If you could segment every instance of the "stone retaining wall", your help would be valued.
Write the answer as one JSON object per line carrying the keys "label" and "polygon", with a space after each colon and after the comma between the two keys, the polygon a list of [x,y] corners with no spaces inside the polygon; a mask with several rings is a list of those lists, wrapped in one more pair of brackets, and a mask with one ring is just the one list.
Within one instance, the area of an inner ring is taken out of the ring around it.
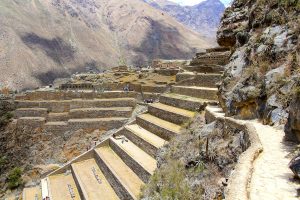
{"label": "stone retaining wall", "polygon": [[121,127],[124,123],[125,124],[128,119],[127,118],[121,119],[116,119],[112,118],[104,121],[96,119],[83,119],[85,120],[80,119],[76,120],[77,119],[72,119],[68,121],[69,130],[89,129],[94,130],[98,129],[101,130],[108,130]]}
{"label": "stone retaining wall", "polygon": [[166,85],[143,85],[141,86],[142,92],[158,93],[163,93],[168,89]]}
{"label": "stone retaining wall", "polygon": [[26,127],[38,128],[41,127],[41,128],[44,127],[46,120],[45,118],[41,117],[34,117],[36,118],[28,117],[22,117],[17,120],[17,128]]}
{"label": "stone retaining wall", "polygon": [[206,112],[205,116],[207,123],[217,120],[225,125],[223,127],[229,127],[236,128],[245,132],[246,134],[246,138],[250,143],[250,147],[242,153],[239,157],[238,162],[234,170],[231,174],[228,181],[228,185],[225,190],[225,199],[232,200],[245,200],[249,199],[249,193],[250,181],[252,176],[253,170],[253,165],[255,160],[263,150],[262,145],[257,134],[255,127],[249,122],[238,120],[228,117],[221,116],[220,113],[215,113],[207,109],[206,108]]}
{"label": "stone retaining wall", "polygon": [[184,68],[188,71],[196,72],[201,73],[219,73],[219,74],[225,69],[222,66],[218,65],[208,65],[194,64],[196,65],[187,66]]}
{"label": "stone retaining wall", "polygon": [[197,54],[195,58],[191,61],[190,65],[205,64],[211,64],[222,65],[226,65],[229,61],[230,53],[229,51],[227,52],[213,52],[205,54]]}
{"label": "stone retaining wall", "polygon": [[41,109],[18,109],[14,111],[14,118],[19,119],[17,118],[26,117],[47,117],[48,113],[48,111],[49,110],[45,109],[39,108]]}
{"label": "stone retaining wall", "polygon": [[184,87],[180,87],[176,86],[171,88],[171,92],[183,95],[195,97],[203,99],[213,100],[217,100],[217,91],[213,90],[203,89],[192,88]]}
{"label": "stone retaining wall", "polygon": [[60,137],[62,137],[63,136],[65,132],[70,130],[69,124],[66,122],[61,122],[57,123],[53,122],[55,123],[46,123],[45,126],[45,132],[48,134],[54,135]]}
{"label": "stone retaining wall", "polygon": [[147,100],[151,99],[155,101],[156,100],[160,97],[160,93],[143,93],[142,96],[143,100]]}
{"label": "stone retaining wall", "polygon": [[69,114],[68,112],[63,112],[65,113],[49,113],[47,117],[47,121],[53,121],[51,122],[62,121],[68,121],[66,120],[70,119]]}
{"label": "stone retaining wall", "polygon": [[84,99],[105,98],[123,98],[128,97],[135,98],[137,94],[134,92],[123,92],[123,91],[125,84],[121,86],[120,85],[120,90],[113,91],[99,92],[87,92],[67,91],[58,91],[60,90],[54,91],[40,91],[28,92],[28,93],[16,96],[16,100],[28,100],[32,101],[39,100],[65,100],[80,99]]}
{"label": "stone retaining wall", "polygon": [[160,74],[166,76],[172,76],[176,75],[179,71],[179,69],[156,69],[154,72],[158,74]]}
{"label": "stone retaining wall", "polygon": [[16,101],[16,104],[18,108],[46,108],[50,112],[60,113],[65,112],[69,112],[70,109],[86,108],[97,107],[124,107],[122,106],[129,107],[133,107],[137,104],[135,99],[127,99],[105,100],[101,99],[87,100],[83,100],[79,99],[77,100],[73,99],[75,100],[55,101]]}
{"label": "stone retaining wall", "polygon": [[183,85],[192,86],[211,87],[216,87],[216,83],[217,83],[221,80],[221,76],[218,74],[193,74],[184,73],[180,74],[177,74],[176,77],[176,85]]}
{"label": "stone retaining wall", "polygon": [[[117,135],[121,133],[121,130],[122,132],[124,128],[122,127],[113,132],[105,138],[99,142],[96,146],[84,153],[69,161],[63,165],[63,166],[58,169],[46,174],[43,174],[43,177],[49,176],[56,175],[63,173],[71,168],[71,165],[74,163],[86,160],[91,158],[95,158],[95,154],[94,150],[104,145],[109,142],[109,139],[113,133],[114,134]],[[127,124],[130,124],[136,122],[134,121],[131,122]]]}
{"label": "stone retaining wall", "polygon": [[132,109],[127,108],[121,109],[123,108],[111,109],[99,109],[91,108],[89,109],[74,109],[70,110],[69,115],[70,119],[87,118],[99,118],[118,117],[124,117],[129,118],[131,115]]}

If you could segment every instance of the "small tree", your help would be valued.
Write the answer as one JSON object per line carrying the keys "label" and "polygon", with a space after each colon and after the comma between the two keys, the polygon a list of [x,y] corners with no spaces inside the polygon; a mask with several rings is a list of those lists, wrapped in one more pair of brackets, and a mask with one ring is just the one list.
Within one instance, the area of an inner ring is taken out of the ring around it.
{"label": "small tree", "polygon": [[10,189],[14,189],[18,187],[23,184],[22,176],[21,178],[23,172],[21,168],[17,167],[16,167],[10,171],[7,178],[8,188]]}

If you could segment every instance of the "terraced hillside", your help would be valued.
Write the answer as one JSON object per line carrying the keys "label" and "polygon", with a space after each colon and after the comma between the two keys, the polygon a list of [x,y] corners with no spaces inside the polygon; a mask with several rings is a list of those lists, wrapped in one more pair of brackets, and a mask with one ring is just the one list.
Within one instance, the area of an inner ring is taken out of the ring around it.
{"label": "terraced hillside", "polygon": [[[170,92],[162,93],[166,90],[160,90],[161,86],[155,87],[141,87],[142,91],[147,92],[162,92],[157,102],[148,105],[148,111],[137,116],[135,120],[128,123],[104,141],[96,144],[92,149],[72,160],[62,167],[46,176],[36,187],[25,188],[22,195],[24,200],[30,199],[33,195],[38,199],[42,196],[43,198],[48,197],[53,200],[57,199],[138,199],[141,187],[147,183],[157,166],[157,162],[155,158],[158,149],[165,145],[170,140],[181,132],[186,123],[194,117],[197,111],[201,110],[208,104],[215,104],[217,97],[217,91],[215,83],[220,80],[220,74],[216,73],[196,73],[188,71],[177,73],[175,85],[170,86]],[[39,96],[46,96],[40,92],[34,92],[20,98],[18,105],[26,105],[25,111],[34,119],[36,113],[44,115],[46,119],[58,119],[45,124],[46,127],[52,125],[61,126],[63,122],[68,128],[73,128],[84,122],[87,123],[91,120],[77,119],[73,116],[88,117],[93,117],[104,114],[106,109],[109,109],[109,116],[116,114],[118,116],[123,115],[124,109],[128,112],[131,111],[125,107],[134,107],[134,99],[131,99],[136,92],[105,92],[101,94],[102,98],[106,97],[115,98],[122,94],[122,98],[116,99],[104,99],[96,100],[86,99],[76,100],[73,95],[78,94],[78,92],[66,92],[47,94],[47,103],[42,101],[36,102]],[[59,102],[55,101],[55,109],[51,106],[52,98],[59,97],[64,99],[68,98],[72,99]],[[20,116],[19,120],[23,121],[22,108],[16,111]],[[87,92],[81,94],[81,98],[92,94]],[[60,122],[55,122],[64,117],[68,121]],[[112,123],[115,118],[109,118],[108,123]],[[110,105],[106,108],[100,108],[107,103]],[[64,114],[53,113],[55,110]],[[111,106],[117,106],[116,110]],[[50,110],[47,117],[47,109]],[[129,117],[126,113],[124,117]],[[89,124],[92,128],[100,128],[94,127]],[[121,104],[123,109],[119,108]]]}

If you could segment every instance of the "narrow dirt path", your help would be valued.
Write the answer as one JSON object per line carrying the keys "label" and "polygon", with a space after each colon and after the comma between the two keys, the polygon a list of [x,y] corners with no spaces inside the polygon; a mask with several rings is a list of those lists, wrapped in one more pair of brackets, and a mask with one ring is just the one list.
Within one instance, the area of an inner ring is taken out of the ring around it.
{"label": "narrow dirt path", "polygon": [[293,175],[288,166],[290,159],[286,157],[289,154],[291,146],[284,144],[284,131],[276,129],[270,126],[262,125],[261,123],[254,121],[253,124],[257,130],[258,135],[261,141],[263,147],[263,151],[255,161],[254,164],[254,169],[251,180],[250,187],[250,200],[288,200],[299,199],[300,197],[296,197],[297,195],[297,191],[300,187],[300,185],[292,181]]}

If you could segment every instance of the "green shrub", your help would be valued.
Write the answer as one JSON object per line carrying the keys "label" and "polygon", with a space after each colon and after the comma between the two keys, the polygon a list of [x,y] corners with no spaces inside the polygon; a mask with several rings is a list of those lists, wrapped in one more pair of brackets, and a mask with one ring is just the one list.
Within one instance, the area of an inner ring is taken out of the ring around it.
{"label": "green shrub", "polygon": [[8,187],[9,189],[13,189],[17,188],[23,184],[22,175],[23,172],[21,168],[17,167],[13,169],[9,172],[7,179]]}
{"label": "green shrub", "polygon": [[189,172],[190,174],[192,169],[194,174],[195,173],[199,174],[203,171],[203,167],[204,166],[200,165],[195,168],[190,169],[186,169],[183,163],[177,160],[169,160],[167,165],[163,166],[158,170],[154,174],[151,179],[148,185],[143,189],[143,194],[146,195],[140,198],[146,198],[150,196],[152,200],[153,199],[162,200],[160,199],[166,200],[170,200],[193,199],[199,199],[203,193],[203,189],[199,186],[195,189],[189,184],[187,177]]}
{"label": "green shrub", "polygon": [[13,114],[11,112],[7,112],[5,113],[1,116],[0,117],[0,128],[4,126],[10,122],[13,117]]}

